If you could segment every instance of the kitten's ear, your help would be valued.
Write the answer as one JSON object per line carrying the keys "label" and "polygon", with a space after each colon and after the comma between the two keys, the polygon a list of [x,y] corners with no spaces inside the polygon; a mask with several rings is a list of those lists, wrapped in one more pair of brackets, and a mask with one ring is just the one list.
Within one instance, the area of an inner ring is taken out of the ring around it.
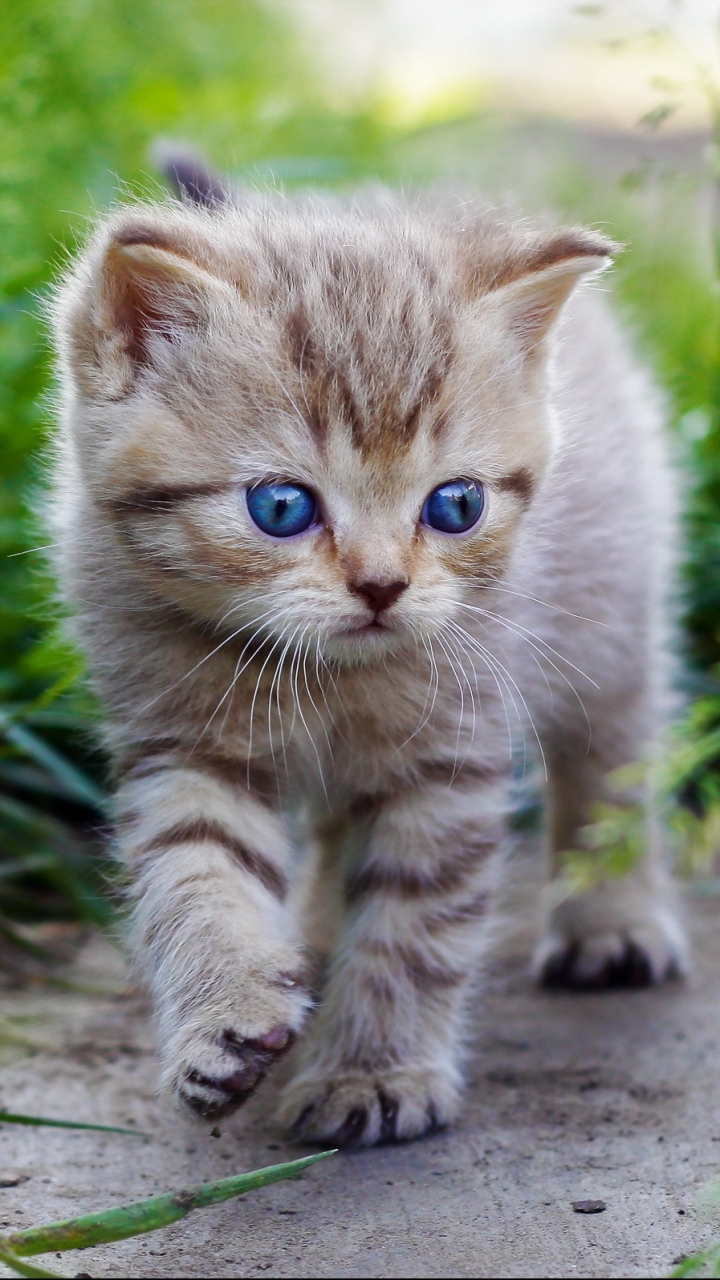
{"label": "kitten's ear", "polygon": [[126,225],[111,230],[90,260],[84,280],[69,283],[67,304],[58,308],[63,345],[75,378],[85,393],[115,400],[129,391],[141,370],[152,363],[154,339],[179,340],[184,332],[203,330],[214,311],[236,295],[233,289],[198,260],[191,240],[187,246],[181,234],[173,236],[147,225]]}
{"label": "kitten's ear", "polygon": [[215,209],[231,201],[233,194],[216,172],[208,166],[203,157],[187,146],[159,139],[151,149],[151,158],[178,198],[204,208]]}
{"label": "kitten's ear", "polygon": [[505,271],[483,296],[486,304],[501,314],[504,324],[520,341],[522,350],[529,357],[538,351],[576,285],[583,278],[600,272],[608,267],[619,246],[601,236],[586,232],[561,232],[529,252],[519,254],[514,264],[508,263]]}

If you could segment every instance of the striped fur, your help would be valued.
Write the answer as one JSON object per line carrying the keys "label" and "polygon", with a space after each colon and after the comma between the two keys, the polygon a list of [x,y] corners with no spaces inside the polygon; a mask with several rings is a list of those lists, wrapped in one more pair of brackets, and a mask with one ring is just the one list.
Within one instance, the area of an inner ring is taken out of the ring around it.
{"label": "striped fur", "polygon": [[[191,167],[185,186],[199,205],[133,206],[106,219],[59,290],[54,312],[64,404],[59,435],[55,519],[62,579],[105,711],[118,801],[117,847],[134,905],[134,945],[158,1010],[164,1081],[179,1100],[204,1117],[219,1116],[245,1100],[301,1033],[295,1074],[282,1100],[283,1121],[303,1139],[353,1146],[416,1136],[454,1119],[459,1103],[468,991],[477,978],[504,832],[514,740],[544,752],[550,783],[550,828],[556,853],[576,844],[611,769],[641,757],[658,735],[665,697],[663,595],[672,545],[673,508],[654,394],[601,303],[591,296],[570,301],[562,328],[555,322],[579,279],[605,265],[612,246],[591,231],[537,231],[467,207],[421,212],[384,197],[365,207],[276,200],[224,201],[216,181]],[[647,858],[631,877],[557,907],[537,963],[552,978],[590,985],[641,971],[654,980],[683,967],[684,943],[672,910],[657,837],[650,833]],[[270,539],[253,526],[244,495],[256,483],[281,478],[308,486],[318,497],[321,520],[297,539]],[[484,519],[464,537],[433,533],[420,517],[433,488],[458,477],[483,483],[487,499]],[[313,947],[328,952],[323,997],[310,1024]],[[373,614],[367,584],[393,602]]]}

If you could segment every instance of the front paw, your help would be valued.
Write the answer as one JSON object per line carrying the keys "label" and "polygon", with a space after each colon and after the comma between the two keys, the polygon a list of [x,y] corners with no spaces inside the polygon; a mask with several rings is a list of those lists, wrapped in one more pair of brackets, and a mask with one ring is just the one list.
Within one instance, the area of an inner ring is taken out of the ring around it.
{"label": "front paw", "polygon": [[236,1109],[250,1097],[274,1063],[289,1050],[296,1037],[291,1027],[285,1024],[276,1024],[260,1035],[248,1036],[229,1025],[215,1036],[199,1034],[185,1050],[173,1073],[171,1086],[178,1101],[203,1119],[218,1119]]}
{"label": "front paw", "polygon": [[296,1039],[312,1001],[301,970],[277,969],[271,978],[267,972],[243,974],[238,965],[230,987],[219,986],[202,1002],[200,995],[187,997],[180,1017],[178,1008],[159,1008],[164,1066],[162,1083],[180,1104],[204,1119],[216,1119],[236,1109],[249,1098],[278,1059],[287,1053]]}
{"label": "front paw", "polygon": [[682,928],[669,907],[658,906],[641,918],[613,921],[601,910],[594,917],[583,903],[579,911],[561,910],[537,949],[533,965],[535,976],[543,985],[581,990],[598,990],[614,988],[638,988],[685,976],[689,970],[688,949]]}
{"label": "front paw", "polygon": [[458,1085],[451,1074],[440,1069],[399,1067],[375,1072],[345,1071],[329,1074],[306,1072],[290,1084],[283,1095],[278,1116],[280,1122],[299,1142],[351,1149],[391,1142],[411,1140],[442,1128],[456,1118],[459,1102]]}

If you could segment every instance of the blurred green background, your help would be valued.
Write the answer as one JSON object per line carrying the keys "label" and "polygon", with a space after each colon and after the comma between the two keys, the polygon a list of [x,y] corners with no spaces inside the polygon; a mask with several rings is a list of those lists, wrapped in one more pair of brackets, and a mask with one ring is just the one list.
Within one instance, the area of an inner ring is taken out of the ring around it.
{"label": "blurred green background", "polygon": [[702,821],[719,801],[720,726],[720,362],[718,358],[718,298],[708,203],[713,184],[704,137],[666,138],[658,127],[634,138],[492,109],[414,129],[391,124],[379,98],[341,107],[326,89],[306,45],[280,10],[241,0],[51,0],[5,0],[0,10],[0,267],[2,320],[0,374],[0,938],[31,953],[37,944],[27,926],[34,922],[103,922],[111,911],[103,886],[103,761],[92,732],[96,712],[82,682],[81,662],[59,635],[52,585],[42,554],[43,467],[52,413],[52,380],[42,308],[52,280],[96,213],[125,193],[153,195],[159,184],[148,157],[152,143],[161,136],[190,141],[221,169],[258,186],[271,179],[291,190],[312,185],[340,189],[371,181],[478,190],[496,202],[508,195],[523,208],[599,225],[627,245],[611,283],[638,346],[652,364],[667,394],[676,456],[686,476],[687,518],[682,602],[688,689],[694,699],[671,784],[695,820]]}

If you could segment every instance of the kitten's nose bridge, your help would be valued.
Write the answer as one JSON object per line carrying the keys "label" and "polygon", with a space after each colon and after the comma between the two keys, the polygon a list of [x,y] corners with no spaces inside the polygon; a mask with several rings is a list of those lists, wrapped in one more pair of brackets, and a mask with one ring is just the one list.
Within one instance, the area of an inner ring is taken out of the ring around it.
{"label": "kitten's nose bridge", "polygon": [[406,579],[394,579],[396,580],[348,582],[348,591],[363,598],[370,608],[377,614],[391,607],[410,584]]}

